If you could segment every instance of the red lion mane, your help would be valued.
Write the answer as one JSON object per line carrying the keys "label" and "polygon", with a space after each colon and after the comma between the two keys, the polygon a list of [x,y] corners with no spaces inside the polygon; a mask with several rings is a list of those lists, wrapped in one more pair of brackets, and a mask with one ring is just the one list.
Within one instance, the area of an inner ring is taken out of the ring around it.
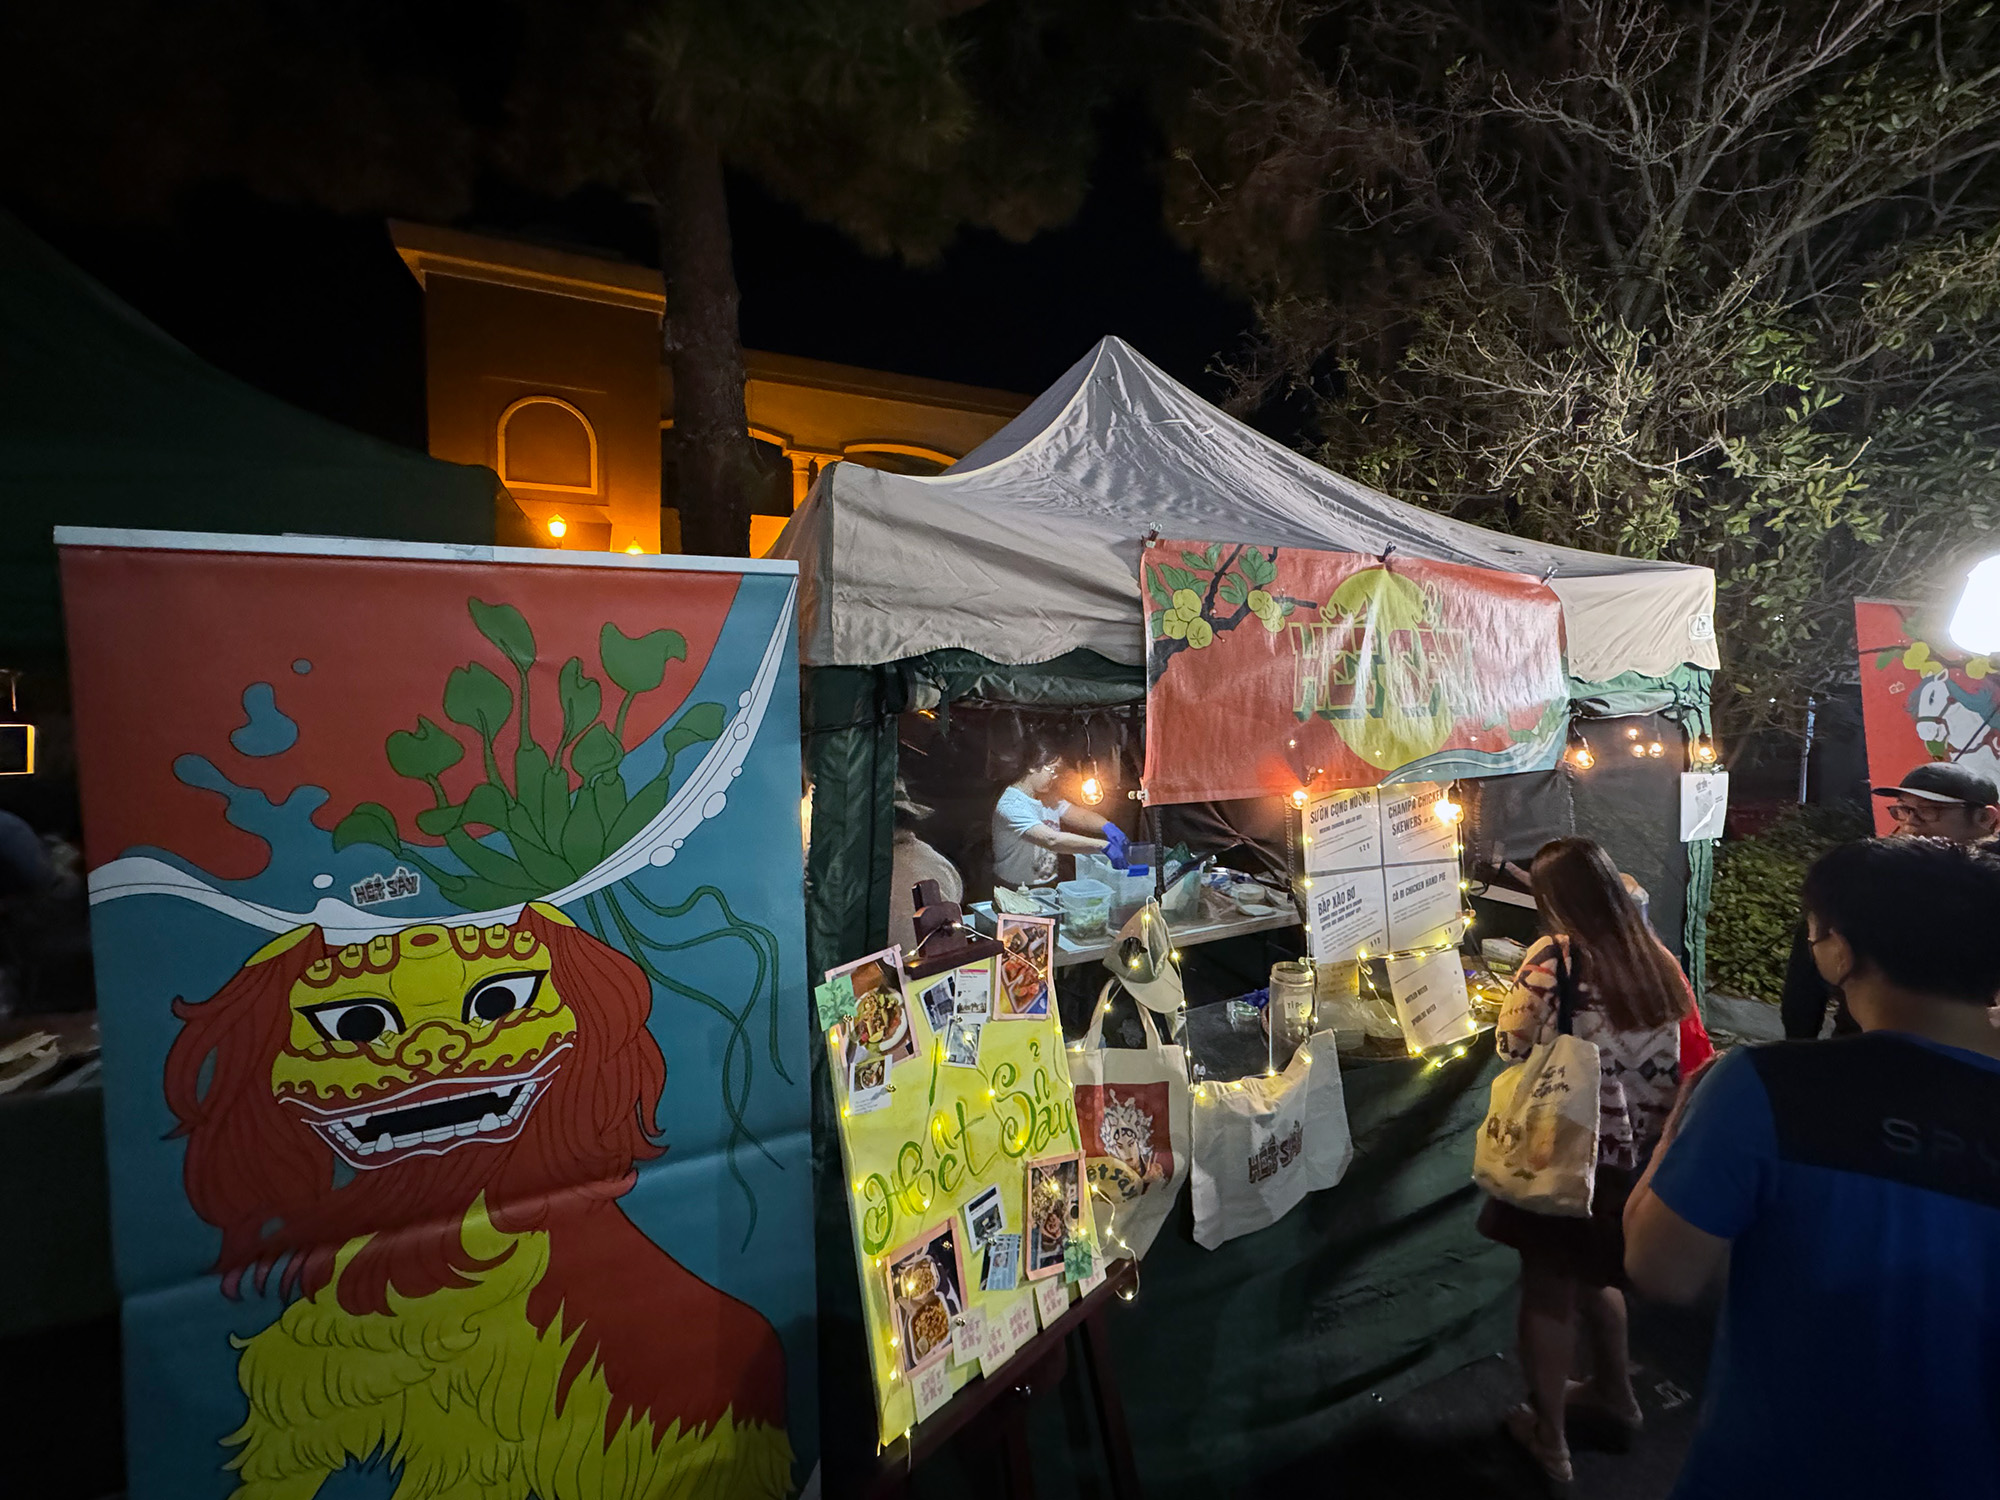
{"label": "red lion mane", "polygon": [[577,1021],[569,1050],[515,1140],[469,1143],[439,1156],[417,1156],[339,1181],[335,1154],[303,1119],[273,1096],[272,1069],[292,1030],[290,991],[309,966],[332,953],[317,927],[284,952],[238,972],[206,1002],[172,1004],[182,1028],[165,1060],[165,1096],[187,1145],[183,1181],[191,1206],[223,1235],[214,1269],[233,1298],[248,1271],[260,1293],[276,1269],[282,1295],[316,1295],[333,1279],[336,1255],[350,1240],[367,1239],[338,1278],[337,1301],[350,1315],[390,1314],[389,1290],[409,1299],[471,1284],[470,1274],[496,1265],[467,1251],[461,1221],[481,1192],[493,1226],[506,1233],[548,1232],[550,1265],[529,1301],[529,1319],[543,1331],[562,1313],[565,1332],[583,1329],[565,1365],[561,1391],[595,1357],[616,1399],[614,1410],[648,1407],[662,1429],[669,1418],[706,1423],[733,1406],[735,1420],[783,1423],[783,1352],[763,1316],[686,1271],[631,1223],[616,1203],[636,1181],[636,1164],[663,1154],[653,1137],[666,1064],[647,1023],[653,991],[632,960],[592,936],[527,907],[514,926],[532,932],[551,952],[553,982]]}

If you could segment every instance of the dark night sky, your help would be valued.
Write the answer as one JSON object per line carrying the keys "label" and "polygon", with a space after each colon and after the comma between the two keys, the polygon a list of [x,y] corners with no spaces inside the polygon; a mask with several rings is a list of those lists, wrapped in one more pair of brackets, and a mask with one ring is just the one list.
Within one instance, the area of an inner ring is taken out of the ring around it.
{"label": "dark night sky", "polygon": [[[745,346],[1033,394],[1048,384],[1102,335],[1115,332],[1206,396],[1221,394],[1208,366],[1248,331],[1248,311],[1212,289],[1163,227],[1158,186],[1141,145],[1114,132],[1077,220],[1019,246],[986,232],[963,233],[935,266],[919,269],[871,256],[746,182],[733,185],[732,207]],[[381,218],[348,218],[260,201],[221,183],[186,196],[170,221],[145,225],[83,224],[20,210],[26,222],[145,315],[219,367],[307,409],[410,447],[424,447],[421,295],[395,255]],[[553,204],[489,189],[463,225],[652,262],[650,212],[601,192]]]}

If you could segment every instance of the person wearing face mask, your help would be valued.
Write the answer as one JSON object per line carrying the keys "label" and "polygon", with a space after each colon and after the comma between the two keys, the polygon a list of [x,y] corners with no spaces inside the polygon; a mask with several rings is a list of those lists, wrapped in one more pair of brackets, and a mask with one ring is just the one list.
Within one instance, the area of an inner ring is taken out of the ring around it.
{"label": "person wearing face mask", "polygon": [[1987,1019],[2000,982],[1992,913],[2000,910],[2000,858],[1944,840],[1902,837],[1847,844],[1818,860],[1804,883],[1809,947],[1819,974],[1842,994],[1861,1034],[1815,1043],[1784,1042],[1735,1048],[1681,1094],[1659,1148],[1624,1210],[1625,1274],[1641,1293],[1692,1303],[1727,1266],[1727,1288],[1704,1406],[1673,1500],[1760,1500],[1781,1496],[1897,1497],[1901,1500],[2000,1500],[2000,1034]]}
{"label": "person wearing face mask", "polygon": [[[1991,780],[1954,763],[1938,762],[1919,766],[1903,777],[1898,786],[1873,788],[1873,796],[1889,801],[1896,836],[1922,836],[1968,846],[1994,835],[2000,823],[2000,792]],[[1803,921],[1795,931],[1780,1004],[1784,1034],[1788,1039],[1809,1040],[1819,1037],[1825,1024],[1830,1000],[1833,1004],[1833,1035],[1852,1035],[1860,1029],[1816,970]]]}
{"label": "person wearing face mask", "polygon": [[994,883],[1015,888],[1048,884],[1056,880],[1059,854],[1102,851],[1108,847],[1107,833],[1114,830],[1103,817],[1060,798],[1056,791],[1064,766],[1061,756],[1043,747],[1030,748],[1022,768],[997,799],[992,821]]}

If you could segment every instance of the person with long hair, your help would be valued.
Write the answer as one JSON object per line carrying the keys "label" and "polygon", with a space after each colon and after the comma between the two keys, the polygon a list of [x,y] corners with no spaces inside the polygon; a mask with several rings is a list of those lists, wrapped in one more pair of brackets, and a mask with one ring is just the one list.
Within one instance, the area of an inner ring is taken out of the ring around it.
{"label": "person with long hair", "polygon": [[[1588,1219],[1547,1217],[1492,1199],[1477,1221],[1481,1234],[1518,1250],[1523,1267],[1517,1339],[1529,1400],[1507,1414],[1507,1428],[1550,1477],[1564,1483],[1571,1477],[1565,1408],[1577,1408],[1630,1435],[1642,1418],[1630,1377],[1621,1221],[1624,1205],[1663,1131],[1678,1089],[1680,1022],[1693,1008],[1693,995],[1676,961],[1648,926],[1609,856],[1587,838],[1562,838],[1543,847],[1531,864],[1530,883],[1546,934],[1529,949],[1499,1017],[1496,1041],[1501,1056],[1517,1062],[1557,1035],[1561,1006],[1569,1006],[1573,1035],[1598,1047],[1601,1068],[1598,1164],[1591,1215]],[[1589,1335],[1593,1368],[1588,1381],[1572,1381],[1578,1321]]]}

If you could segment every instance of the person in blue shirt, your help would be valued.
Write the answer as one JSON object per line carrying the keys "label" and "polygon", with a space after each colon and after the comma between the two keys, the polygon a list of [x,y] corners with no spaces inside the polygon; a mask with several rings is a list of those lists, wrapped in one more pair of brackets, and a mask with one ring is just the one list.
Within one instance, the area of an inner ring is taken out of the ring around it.
{"label": "person in blue shirt", "polygon": [[2000,1032],[1988,1018],[2000,984],[2000,858],[1932,838],[1873,839],[1833,850],[1812,868],[1804,888],[1809,943],[1820,974],[1839,991],[1863,1031],[1853,1037],[1739,1048],[1716,1063],[1683,1098],[1625,1212],[1626,1274],[1643,1294],[1692,1302],[1727,1262],[1727,1292],[1699,1427],[1675,1491],[1676,1500],[1891,1497],[1895,1500],[1996,1500],[2000,1495]]}

